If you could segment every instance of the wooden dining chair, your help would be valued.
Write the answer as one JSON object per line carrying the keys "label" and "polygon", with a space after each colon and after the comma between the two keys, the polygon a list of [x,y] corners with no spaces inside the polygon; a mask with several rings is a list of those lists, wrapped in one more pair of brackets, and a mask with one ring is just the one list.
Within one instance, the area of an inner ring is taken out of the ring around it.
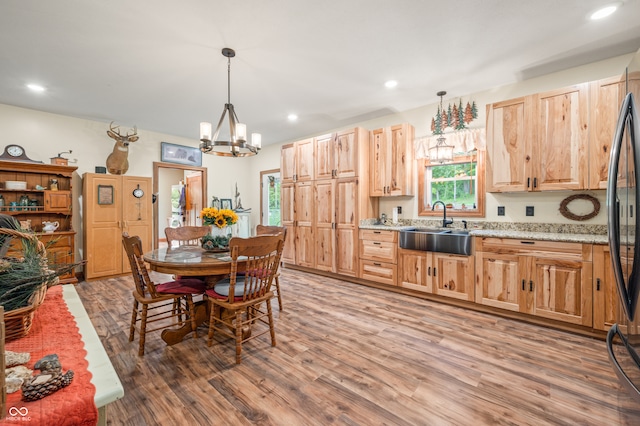
{"label": "wooden dining chair", "polygon": [[200,245],[200,239],[211,232],[211,226],[180,226],[182,227],[173,228],[169,227],[165,228],[165,234],[168,246],[172,248],[172,244],[175,240],[180,245]]}
{"label": "wooden dining chair", "polygon": [[[283,234],[283,241],[286,241],[286,237],[287,233],[286,227],[274,226],[270,226],[258,224],[256,227],[256,235],[266,235],[270,234],[274,235]],[[279,270],[274,278],[273,284],[275,287],[275,294],[277,298],[279,310],[282,311],[283,309],[279,277],[281,276]]]}
{"label": "wooden dining chair", "polygon": [[[234,238],[230,239],[231,274],[229,278],[219,281],[213,288],[206,291],[207,300],[210,306],[208,345],[211,346],[215,332],[219,332],[235,340],[236,348],[236,364],[241,363],[241,352],[243,343],[270,331],[272,347],[276,345],[275,332],[271,304],[271,300],[274,296],[270,288],[278,269],[284,243],[283,234],[276,235],[264,235],[247,238]],[[268,324],[268,328],[256,334],[252,334],[252,326],[258,322]],[[245,271],[243,275],[238,274],[238,259],[242,259],[245,264]]]}
{"label": "wooden dining chair", "polygon": [[[206,286],[202,280],[187,278],[156,284],[151,280],[143,258],[142,242],[138,236],[130,236],[124,231],[122,241],[130,264],[135,286],[133,293],[134,301],[131,319],[129,341],[133,341],[136,329],[139,333],[139,356],[144,355],[145,340],[147,333],[177,325],[181,325],[183,314],[190,322],[194,337],[197,338],[194,303],[192,296],[196,294],[204,294]],[[148,329],[150,323],[158,323],[154,328]],[[168,321],[172,318],[177,318],[177,321]],[[183,299],[186,304],[186,310],[182,303]]]}

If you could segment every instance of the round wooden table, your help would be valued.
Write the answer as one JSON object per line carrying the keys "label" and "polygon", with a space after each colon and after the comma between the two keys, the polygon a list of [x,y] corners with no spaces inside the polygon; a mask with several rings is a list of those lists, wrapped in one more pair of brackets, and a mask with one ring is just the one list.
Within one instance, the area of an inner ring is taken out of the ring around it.
{"label": "round wooden table", "polygon": [[[206,277],[207,283],[212,285],[222,277],[231,273],[231,260],[229,252],[208,252],[198,246],[185,245],[177,247],[156,249],[143,255],[144,260],[149,264],[151,270],[162,273],[184,276],[195,276]],[[188,321],[182,327],[175,329],[166,329],[162,331],[161,337],[169,346],[182,341],[185,336],[192,332],[191,326]],[[197,326],[202,325],[208,318],[207,302],[197,302],[195,316]],[[245,262],[238,259],[238,271],[245,271]]]}
{"label": "round wooden table", "polygon": [[[198,246],[183,245],[183,246],[168,248],[160,248],[144,254],[143,258],[150,266],[151,270],[163,273],[185,276],[205,276],[218,277],[222,275],[229,274],[231,270],[231,260],[229,252],[208,252]],[[244,262],[238,259],[238,271],[244,270]]]}

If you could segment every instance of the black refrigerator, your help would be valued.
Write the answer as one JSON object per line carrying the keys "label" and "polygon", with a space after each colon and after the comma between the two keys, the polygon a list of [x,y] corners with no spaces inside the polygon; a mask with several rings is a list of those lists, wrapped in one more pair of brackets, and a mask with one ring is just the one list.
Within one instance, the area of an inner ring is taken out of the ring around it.
{"label": "black refrigerator", "polygon": [[640,187],[638,183],[637,171],[640,167],[640,115],[638,110],[639,104],[640,54],[636,54],[633,60],[626,70],[621,83],[624,96],[611,148],[606,199],[607,204],[608,237],[611,256],[612,268],[621,307],[617,322],[612,326],[607,335],[607,346],[609,357],[620,380],[626,386],[634,400],[640,401],[640,307],[638,301],[640,290],[640,240],[636,233],[640,228]]}

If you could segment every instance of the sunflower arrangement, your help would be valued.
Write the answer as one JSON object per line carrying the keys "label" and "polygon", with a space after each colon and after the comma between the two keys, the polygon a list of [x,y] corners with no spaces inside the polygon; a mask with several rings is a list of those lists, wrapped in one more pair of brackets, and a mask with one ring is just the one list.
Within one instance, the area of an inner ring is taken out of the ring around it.
{"label": "sunflower arrangement", "polygon": [[234,224],[237,222],[238,218],[237,214],[233,210],[229,209],[220,209],[213,207],[208,207],[203,209],[200,214],[204,225],[214,225],[221,229]]}

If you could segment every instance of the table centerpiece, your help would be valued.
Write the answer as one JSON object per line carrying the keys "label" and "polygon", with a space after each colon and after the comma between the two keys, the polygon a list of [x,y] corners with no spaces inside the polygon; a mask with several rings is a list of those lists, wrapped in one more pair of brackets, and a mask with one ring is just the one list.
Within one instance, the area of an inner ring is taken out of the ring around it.
{"label": "table centerpiece", "polygon": [[229,241],[233,237],[232,226],[238,222],[238,215],[231,209],[220,209],[213,207],[203,208],[200,214],[204,225],[211,225],[211,233],[202,238],[202,247],[208,251],[228,251]]}

